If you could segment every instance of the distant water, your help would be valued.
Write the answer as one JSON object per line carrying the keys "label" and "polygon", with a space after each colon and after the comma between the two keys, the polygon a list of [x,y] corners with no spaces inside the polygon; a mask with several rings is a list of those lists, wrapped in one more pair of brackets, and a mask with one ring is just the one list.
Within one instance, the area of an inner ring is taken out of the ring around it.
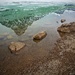
{"label": "distant water", "polygon": [[10,3],[6,3],[2,5],[0,5],[0,23],[5,26],[9,28],[10,28],[15,31],[16,29],[19,30],[23,28],[23,29],[27,29],[28,25],[29,27],[33,22],[38,20],[43,17],[49,14],[50,13],[55,13],[59,15],[64,13],[65,10],[70,10],[75,11],[75,4],[71,4],[61,3],[55,3],[41,2],[14,2]]}

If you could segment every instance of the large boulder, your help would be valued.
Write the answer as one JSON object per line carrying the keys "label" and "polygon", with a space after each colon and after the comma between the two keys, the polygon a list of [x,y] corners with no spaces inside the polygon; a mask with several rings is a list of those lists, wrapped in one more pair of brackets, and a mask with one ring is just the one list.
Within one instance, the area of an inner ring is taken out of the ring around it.
{"label": "large boulder", "polygon": [[36,40],[40,40],[44,38],[44,36],[45,38],[47,34],[46,31],[42,31],[33,36],[33,39]]}
{"label": "large boulder", "polygon": [[9,48],[12,52],[21,50],[25,45],[25,43],[19,42],[11,42],[9,46]]}
{"label": "large boulder", "polygon": [[63,24],[59,27],[58,27],[57,31],[62,32],[68,33],[73,32],[75,32],[75,22],[72,22],[68,24],[67,23]]}

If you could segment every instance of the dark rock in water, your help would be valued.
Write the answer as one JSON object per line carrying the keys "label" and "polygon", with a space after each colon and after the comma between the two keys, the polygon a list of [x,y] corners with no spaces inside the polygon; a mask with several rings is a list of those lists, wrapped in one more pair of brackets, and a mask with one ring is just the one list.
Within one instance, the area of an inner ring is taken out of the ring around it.
{"label": "dark rock in water", "polygon": [[61,23],[62,23],[66,21],[65,19],[61,19]]}
{"label": "dark rock in water", "polygon": [[0,40],[4,40],[4,37],[0,37]]}
{"label": "dark rock in water", "polygon": [[66,6],[68,11],[69,10],[75,11],[75,4],[65,4],[65,8]]}
{"label": "dark rock in water", "polygon": [[10,48],[11,52],[15,52],[21,50],[25,45],[25,43],[19,42],[11,42],[9,46],[9,50]]}
{"label": "dark rock in water", "polygon": [[11,9],[7,8],[0,8],[0,12],[9,11]]}
{"label": "dark rock in water", "polygon": [[75,11],[75,8],[67,8],[67,10],[70,10]]}
{"label": "dark rock in water", "polygon": [[65,4],[65,6],[74,6],[74,4]]}
{"label": "dark rock in water", "polygon": [[47,34],[46,31],[42,31],[37,34],[33,36],[33,39],[36,40],[40,40],[44,38]]}
{"label": "dark rock in water", "polygon": [[8,33],[6,32],[0,35],[0,40],[6,40],[7,39]]}
{"label": "dark rock in water", "polygon": [[59,10],[61,11],[56,11],[55,13],[59,14],[63,14],[64,12],[64,10]]}
{"label": "dark rock in water", "polygon": [[59,23],[57,20],[56,23]]}
{"label": "dark rock in water", "polygon": [[75,22],[72,22],[68,24],[66,23],[67,24],[63,24],[59,27],[58,27],[57,31],[62,32],[68,33],[73,32],[75,32]]}

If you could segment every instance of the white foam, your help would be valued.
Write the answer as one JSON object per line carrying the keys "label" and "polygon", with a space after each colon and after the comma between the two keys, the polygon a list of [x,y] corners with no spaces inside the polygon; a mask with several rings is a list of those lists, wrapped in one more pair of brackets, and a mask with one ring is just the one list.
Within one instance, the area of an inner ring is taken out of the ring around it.
{"label": "white foam", "polygon": [[54,13],[49,13],[57,16],[59,16],[61,15],[56,13],[52,12]]}
{"label": "white foam", "polygon": [[69,13],[75,12],[75,11],[69,10],[65,10],[64,13],[70,12]]}

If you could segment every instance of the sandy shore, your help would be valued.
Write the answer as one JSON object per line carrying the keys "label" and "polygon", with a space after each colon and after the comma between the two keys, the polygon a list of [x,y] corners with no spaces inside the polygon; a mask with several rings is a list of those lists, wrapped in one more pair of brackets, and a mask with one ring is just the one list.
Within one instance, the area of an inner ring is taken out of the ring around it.
{"label": "sandy shore", "polygon": [[[51,53],[50,51],[50,55],[49,58],[47,58],[46,62],[42,64],[43,63],[40,64],[36,67],[31,70],[29,70],[24,74],[29,75],[74,75],[75,73],[75,32],[71,32],[67,33],[59,32],[59,33],[61,37],[62,38],[58,39],[56,45],[52,51]],[[72,23],[71,24],[71,25],[75,25],[75,22],[74,22]],[[69,22],[68,26],[70,24]],[[61,35],[62,33],[62,37]]]}
{"label": "sandy shore", "polygon": [[[73,31],[72,33],[72,31],[68,33],[66,32],[67,33],[59,32],[59,33],[61,37],[57,40],[55,47],[50,51],[49,55],[45,60],[45,62],[43,58],[41,61],[36,61],[34,64],[34,62],[28,66],[23,67],[16,72],[15,71],[14,75],[75,75],[75,32]],[[0,70],[0,73],[2,73],[1,75],[2,75],[6,74],[4,75],[10,75],[11,72],[11,75],[13,75],[13,73],[12,74],[11,69],[9,74],[9,71],[4,71],[4,73]],[[75,22],[72,23],[71,24],[75,26]],[[68,24],[66,25],[69,25],[71,23]]]}
{"label": "sandy shore", "polygon": [[[50,55],[49,58],[47,58],[46,62],[42,64],[42,63],[38,65],[38,66],[31,70],[29,70],[26,72],[24,73],[27,75],[75,75],[75,32],[72,32],[72,31],[68,33],[59,32],[59,33],[61,37],[62,38],[58,39],[56,45],[52,51],[51,53],[50,51]],[[67,25],[71,24],[71,26],[74,25],[75,27],[75,22],[71,22],[73,23],[70,23]]]}

